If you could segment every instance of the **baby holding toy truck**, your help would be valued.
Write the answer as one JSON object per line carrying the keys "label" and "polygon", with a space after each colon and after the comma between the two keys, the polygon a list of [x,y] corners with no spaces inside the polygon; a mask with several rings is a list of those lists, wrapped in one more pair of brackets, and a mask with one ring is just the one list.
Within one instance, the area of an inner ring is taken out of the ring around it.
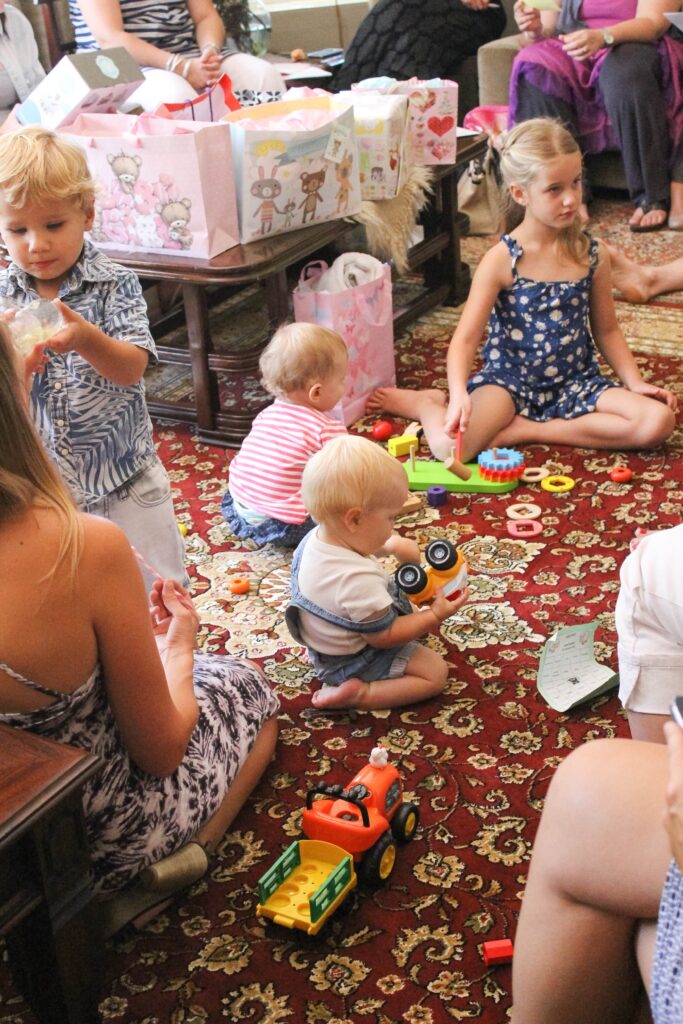
{"label": "baby holding toy truck", "polygon": [[[94,220],[95,188],[83,149],[40,127],[29,127],[0,137],[0,232],[12,262],[0,274],[0,298],[18,307],[32,307],[40,299],[52,302],[64,324],[48,338],[44,368],[31,379],[31,413],[45,448],[83,511],[107,518],[121,526],[130,541],[162,576],[185,583],[184,545],[176,523],[169,478],[156,452],[145,397],[143,374],[156,355],[140,283],[132,272],[113,262],[84,238]],[[153,573],[142,569],[148,589],[153,584]]]}
{"label": "baby holding toy truck", "polygon": [[394,534],[394,525],[409,491],[404,467],[379,446],[366,439],[347,435],[333,440],[312,457],[303,472],[302,499],[318,526],[303,539],[293,557],[291,602],[285,615],[293,637],[306,648],[322,686],[311,698],[315,708],[383,709],[411,704],[440,694],[449,676],[447,663],[434,651],[418,643],[418,638],[434,631],[467,600],[467,588],[451,601],[438,589],[428,609],[415,611],[373,555],[390,553],[402,561],[420,561],[418,545]]}
{"label": "baby holding toy truck", "polygon": [[294,548],[314,525],[301,496],[301,478],[308,459],[333,438],[346,434],[346,428],[328,414],[344,394],[348,356],[344,341],[336,332],[309,323],[293,323],[279,328],[261,355],[260,364],[263,386],[276,400],[256,417],[250,431],[230,465],[228,490],[223,498],[222,512],[232,532],[238,537],[251,539],[259,544],[274,542]]}

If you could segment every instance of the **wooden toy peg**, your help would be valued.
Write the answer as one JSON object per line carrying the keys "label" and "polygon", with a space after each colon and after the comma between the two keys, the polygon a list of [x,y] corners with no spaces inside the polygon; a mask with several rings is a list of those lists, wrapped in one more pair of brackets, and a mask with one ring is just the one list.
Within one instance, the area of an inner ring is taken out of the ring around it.
{"label": "wooden toy peg", "polygon": [[415,471],[416,449],[415,445],[411,445],[409,451],[409,457],[411,470],[414,472]]}
{"label": "wooden toy peg", "polygon": [[452,448],[451,452],[451,456],[444,461],[444,467],[451,473],[461,479],[466,481],[469,480],[472,474],[472,470],[456,458]]}

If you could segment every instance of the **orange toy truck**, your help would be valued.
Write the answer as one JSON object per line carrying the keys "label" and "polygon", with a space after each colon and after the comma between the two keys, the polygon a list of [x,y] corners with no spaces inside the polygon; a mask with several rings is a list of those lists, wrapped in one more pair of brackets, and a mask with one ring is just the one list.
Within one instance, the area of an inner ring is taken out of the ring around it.
{"label": "orange toy truck", "polygon": [[417,563],[405,562],[398,569],[395,574],[396,583],[410,598],[413,603],[418,605],[426,603],[433,598],[437,589],[442,587],[444,596],[452,597],[465,588],[467,577],[467,563],[454,544],[444,538],[430,542],[425,551],[425,558],[428,564],[426,569]]}
{"label": "orange toy truck", "polygon": [[388,762],[386,750],[379,745],[372,750],[369,761],[352,779],[346,790],[340,786],[320,783],[309,790],[302,822],[303,831],[308,838],[335,844],[352,855],[361,879],[367,884],[376,885],[385,882],[393,870],[398,842],[404,843],[412,839],[419,820],[418,805],[403,802],[403,786],[398,770]]}

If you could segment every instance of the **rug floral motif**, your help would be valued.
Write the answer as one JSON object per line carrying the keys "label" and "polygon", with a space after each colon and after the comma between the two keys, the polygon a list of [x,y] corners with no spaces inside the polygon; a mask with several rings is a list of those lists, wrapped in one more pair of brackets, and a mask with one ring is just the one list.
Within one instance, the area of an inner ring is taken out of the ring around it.
{"label": "rug floral motif", "polygon": [[[103,1020],[124,1024],[210,1024],[223,1020],[253,1024],[436,1024],[452,1020],[504,1024],[510,1008],[510,967],[485,968],[480,949],[486,939],[512,937],[544,796],[555,768],[572,749],[595,738],[628,734],[614,691],[562,715],[549,708],[537,691],[536,678],[542,646],[558,626],[596,621],[596,660],[616,667],[613,615],[620,567],[636,527],[660,528],[680,522],[683,494],[680,429],[665,448],[653,453],[612,453],[533,446],[526,451],[527,461],[573,477],[577,484],[569,493],[549,494],[536,485],[523,485],[512,495],[453,495],[444,509],[426,507],[399,521],[400,532],[424,546],[433,538],[449,537],[461,547],[470,566],[471,601],[424,642],[446,658],[451,668],[446,691],[439,699],[395,711],[330,716],[309,714],[313,672],[283,625],[290,556],[273,545],[258,549],[231,536],[219,513],[231,452],[197,443],[189,427],[159,422],[156,435],[160,454],[173,479],[178,517],[187,528],[188,558],[202,624],[201,643],[206,649],[251,657],[261,664],[281,699],[280,738],[274,762],[212,861],[208,875],[141,932],[126,931],[109,944],[101,1012]],[[407,797],[420,805],[420,823],[414,840],[402,848],[388,885],[376,890],[356,889],[316,938],[260,921],[255,914],[258,878],[299,832],[307,788],[319,781],[347,783],[380,740],[401,772]],[[683,306],[670,301],[663,307],[628,307],[620,302],[618,311],[645,377],[683,393],[680,347]],[[398,377],[404,387],[444,386],[446,347],[461,310],[444,308],[422,319],[397,340]],[[507,536],[505,508],[510,501],[534,501],[542,506],[543,534],[529,541]],[[32,1017],[4,977],[0,992],[0,1024],[30,1024]],[[618,463],[634,470],[630,484],[612,483],[608,471]],[[234,574],[249,578],[249,594],[233,596],[226,585]],[[368,435],[373,421],[368,417],[353,428]],[[475,259],[478,241],[467,243],[466,256]]]}

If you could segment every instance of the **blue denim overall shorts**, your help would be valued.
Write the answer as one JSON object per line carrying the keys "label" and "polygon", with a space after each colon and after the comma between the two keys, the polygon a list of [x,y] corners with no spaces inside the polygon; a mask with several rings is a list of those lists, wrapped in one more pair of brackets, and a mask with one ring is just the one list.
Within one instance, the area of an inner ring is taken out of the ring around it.
{"label": "blue denim overall shorts", "polygon": [[407,664],[419,646],[418,640],[400,646],[389,648],[376,648],[368,644],[358,651],[345,655],[333,655],[321,653],[306,645],[302,639],[299,624],[299,609],[305,610],[329,623],[356,634],[377,633],[389,628],[398,615],[409,614],[413,609],[407,597],[396,585],[393,579],[389,581],[388,592],[392,605],[381,617],[359,623],[325,610],[304,596],[299,590],[298,575],[304,549],[310,534],[301,541],[294,553],[291,574],[291,599],[285,613],[286,623],[293,638],[307,650],[317,676],[324,685],[337,686],[352,677],[368,682],[384,679],[397,678],[405,674]]}

